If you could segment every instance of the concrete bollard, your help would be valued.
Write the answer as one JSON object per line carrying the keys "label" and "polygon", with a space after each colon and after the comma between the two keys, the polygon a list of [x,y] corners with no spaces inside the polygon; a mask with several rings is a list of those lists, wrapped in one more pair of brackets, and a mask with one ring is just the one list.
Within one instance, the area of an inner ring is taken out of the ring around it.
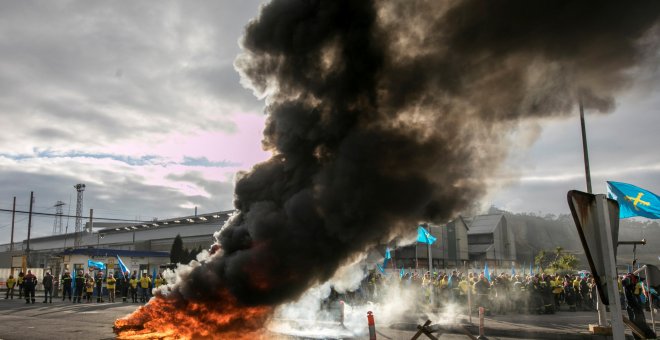
{"label": "concrete bollard", "polygon": [[370,311],[368,311],[367,314],[368,323],[369,333],[369,340],[376,340],[376,334],[375,323],[373,315],[374,314]]}
{"label": "concrete bollard", "polygon": [[340,325],[343,326],[344,326],[345,312],[345,302],[342,300],[339,301],[340,317]]}
{"label": "concrete bollard", "polygon": [[476,338],[479,340],[487,340],[487,338],[484,334],[484,320],[485,308],[483,307],[479,307],[479,336]]}

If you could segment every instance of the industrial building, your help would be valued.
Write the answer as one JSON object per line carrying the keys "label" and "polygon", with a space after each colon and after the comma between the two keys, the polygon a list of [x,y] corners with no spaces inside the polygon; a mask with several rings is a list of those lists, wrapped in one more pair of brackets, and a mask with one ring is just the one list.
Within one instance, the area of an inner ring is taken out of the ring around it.
{"label": "industrial building", "polygon": [[[0,245],[0,286],[11,273],[15,274],[29,267],[39,278],[46,269],[57,275],[64,270],[88,270],[87,260],[106,263],[109,270],[118,270],[117,255],[132,270],[152,273],[170,262],[169,252],[177,234],[182,238],[184,248],[191,249],[201,247],[206,249],[214,242],[213,234],[223,226],[233,211],[216,212],[148,222],[124,223],[89,223],[78,233],[62,234],[30,239],[28,252],[28,239],[16,244],[12,251],[9,244]],[[444,225],[426,224],[427,228],[438,240],[429,247],[425,244],[416,242],[411,245],[392,249],[393,268],[387,270],[419,268],[428,268],[428,256],[430,248],[434,268],[442,269],[467,267],[480,268],[486,260],[492,267],[506,265],[505,261],[515,261],[515,245],[503,214],[477,216],[470,218],[460,216]],[[369,255],[370,264],[381,260],[385,250],[385,245]],[[80,246],[73,247],[76,236]]]}
{"label": "industrial building", "polygon": [[[223,211],[212,213],[161,220],[157,220],[147,223],[99,223],[87,224],[83,231],[30,239],[28,252],[28,239],[13,245],[13,251],[9,244],[0,245],[0,282],[4,282],[10,272],[15,275],[21,270],[28,268],[37,273],[43,273],[43,270],[50,270],[54,273],[59,273],[64,269],[88,270],[87,259],[108,263],[110,269],[117,266],[116,258],[118,254],[130,269],[151,272],[170,262],[169,253],[175,237],[179,235],[182,239],[184,248],[192,249],[200,247],[207,248],[213,243],[213,234],[220,229],[233,211]],[[80,246],[74,247],[75,237],[79,238]]]}
{"label": "industrial building", "polygon": [[469,249],[469,260],[483,263],[487,262],[492,266],[510,266],[512,261],[516,261],[516,251],[513,233],[509,230],[505,216],[501,214],[476,215],[469,223],[468,239]]}

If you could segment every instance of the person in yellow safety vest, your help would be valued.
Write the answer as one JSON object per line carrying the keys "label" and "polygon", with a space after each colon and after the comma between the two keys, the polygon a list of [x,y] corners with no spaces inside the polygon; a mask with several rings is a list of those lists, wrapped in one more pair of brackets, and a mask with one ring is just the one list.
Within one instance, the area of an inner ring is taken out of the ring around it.
{"label": "person in yellow safety vest", "polygon": [[137,291],[138,281],[135,276],[135,274],[133,274],[132,276],[131,274],[131,278],[129,281],[129,285],[130,285],[129,289],[131,297],[133,303],[136,303],[137,301]]}
{"label": "person in yellow safety vest", "polygon": [[115,302],[115,293],[116,281],[117,281],[114,277],[112,273],[111,272],[106,280],[106,286],[108,293],[108,298],[109,302]]}
{"label": "person in yellow safety vest", "polygon": [[13,275],[10,275],[6,282],[7,290],[5,299],[8,299],[11,295],[11,299],[13,299],[13,295],[14,287],[16,284],[16,279],[14,279]]}
{"label": "person in yellow safety vest", "polygon": [[17,279],[17,283],[19,291],[19,299],[22,299],[24,290],[24,276],[25,274],[21,271],[18,275]]}
{"label": "person in yellow safety vest", "polygon": [[148,290],[151,289],[151,280],[146,274],[142,274],[142,275],[139,281],[140,281],[141,293],[140,301],[144,303],[146,303],[147,302]]}
{"label": "person in yellow safety vest", "polygon": [[163,279],[161,274],[157,274],[156,278],[154,283],[156,288],[160,287],[162,285],[167,284],[166,280],[164,278]]}
{"label": "person in yellow safety vest", "polygon": [[467,301],[467,297],[469,286],[467,281],[465,277],[462,277],[459,283],[458,282],[459,298],[461,303],[466,303]]}
{"label": "person in yellow safety vest", "polygon": [[576,295],[576,307],[581,308],[583,307],[582,295],[580,291],[580,284],[581,280],[579,276],[575,276],[573,282],[572,280],[572,285]]}
{"label": "person in yellow safety vest", "polygon": [[85,273],[86,280],[85,285],[86,291],[86,295],[87,303],[91,302],[92,296],[94,291],[94,287],[95,281],[92,275],[86,274]]}
{"label": "person in yellow safety vest", "polygon": [[551,281],[552,283],[552,288],[553,288],[552,292],[554,295],[554,302],[557,310],[559,310],[560,306],[560,301],[561,295],[563,292],[563,280],[562,280],[560,275],[557,275],[555,279],[556,280]]}

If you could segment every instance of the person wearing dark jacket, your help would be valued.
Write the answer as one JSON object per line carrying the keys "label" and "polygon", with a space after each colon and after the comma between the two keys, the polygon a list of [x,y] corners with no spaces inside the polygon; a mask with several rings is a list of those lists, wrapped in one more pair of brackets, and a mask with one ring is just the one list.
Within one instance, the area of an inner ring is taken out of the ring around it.
{"label": "person wearing dark jacket", "polygon": [[122,299],[123,302],[127,302],[127,299],[130,285],[129,282],[130,273],[127,271],[120,276],[117,276],[118,280],[117,283],[118,287],[117,287],[120,292]]}
{"label": "person wearing dark jacket", "polygon": [[23,298],[24,288],[24,278],[25,274],[22,271],[18,274],[17,278],[17,282],[19,293],[19,297],[17,298],[21,299]]}
{"label": "person wearing dark jacket", "polygon": [[63,291],[62,301],[66,300],[67,292],[69,297],[69,301],[71,301],[72,293],[72,278],[68,271],[65,271],[60,281],[62,286],[62,293]]}
{"label": "person wearing dark jacket", "polygon": [[43,303],[52,303],[53,289],[53,277],[50,272],[46,272],[46,273],[42,281],[42,282],[44,289],[44,299]]}
{"label": "person wearing dark jacket", "polygon": [[97,276],[97,278],[95,282],[95,291],[97,295],[97,303],[104,302],[103,297],[103,282],[104,280],[103,275],[100,271]]}
{"label": "person wearing dark jacket", "polygon": [[30,303],[30,301],[33,305],[35,302],[35,291],[37,283],[37,279],[35,275],[31,273],[31,270],[28,270],[27,274],[23,277],[24,283],[25,295],[26,303]]}
{"label": "person wearing dark jacket", "polygon": [[[622,282],[627,305],[626,307],[629,318],[644,334],[645,338],[652,339],[656,338],[656,333],[647,325],[644,313],[644,307],[635,291],[640,279],[636,274],[629,273]],[[633,337],[636,339],[642,339],[637,334],[633,333]]]}
{"label": "person wearing dark jacket", "polygon": [[81,270],[77,276],[76,275],[75,282],[75,293],[73,302],[81,303],[83,292],[85,292],[85,278]]}

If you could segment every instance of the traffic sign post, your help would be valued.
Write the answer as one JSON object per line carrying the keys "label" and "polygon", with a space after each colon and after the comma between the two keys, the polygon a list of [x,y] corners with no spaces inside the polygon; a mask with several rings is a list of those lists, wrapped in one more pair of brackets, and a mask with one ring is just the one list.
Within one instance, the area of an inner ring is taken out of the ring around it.
{"label": "traffic sign post", "polygon": [[602,194],[595,195],[574,190],[567,193],[568,203],[572,214],[596,284],[600,298],[604,304],[610,306],[610,315],[613,339],[624,339],[624,328],[618,289],[616,266],[616,249],[615,245],[618,241],[619,217],[619,207],[617,202],[608,198]]}

